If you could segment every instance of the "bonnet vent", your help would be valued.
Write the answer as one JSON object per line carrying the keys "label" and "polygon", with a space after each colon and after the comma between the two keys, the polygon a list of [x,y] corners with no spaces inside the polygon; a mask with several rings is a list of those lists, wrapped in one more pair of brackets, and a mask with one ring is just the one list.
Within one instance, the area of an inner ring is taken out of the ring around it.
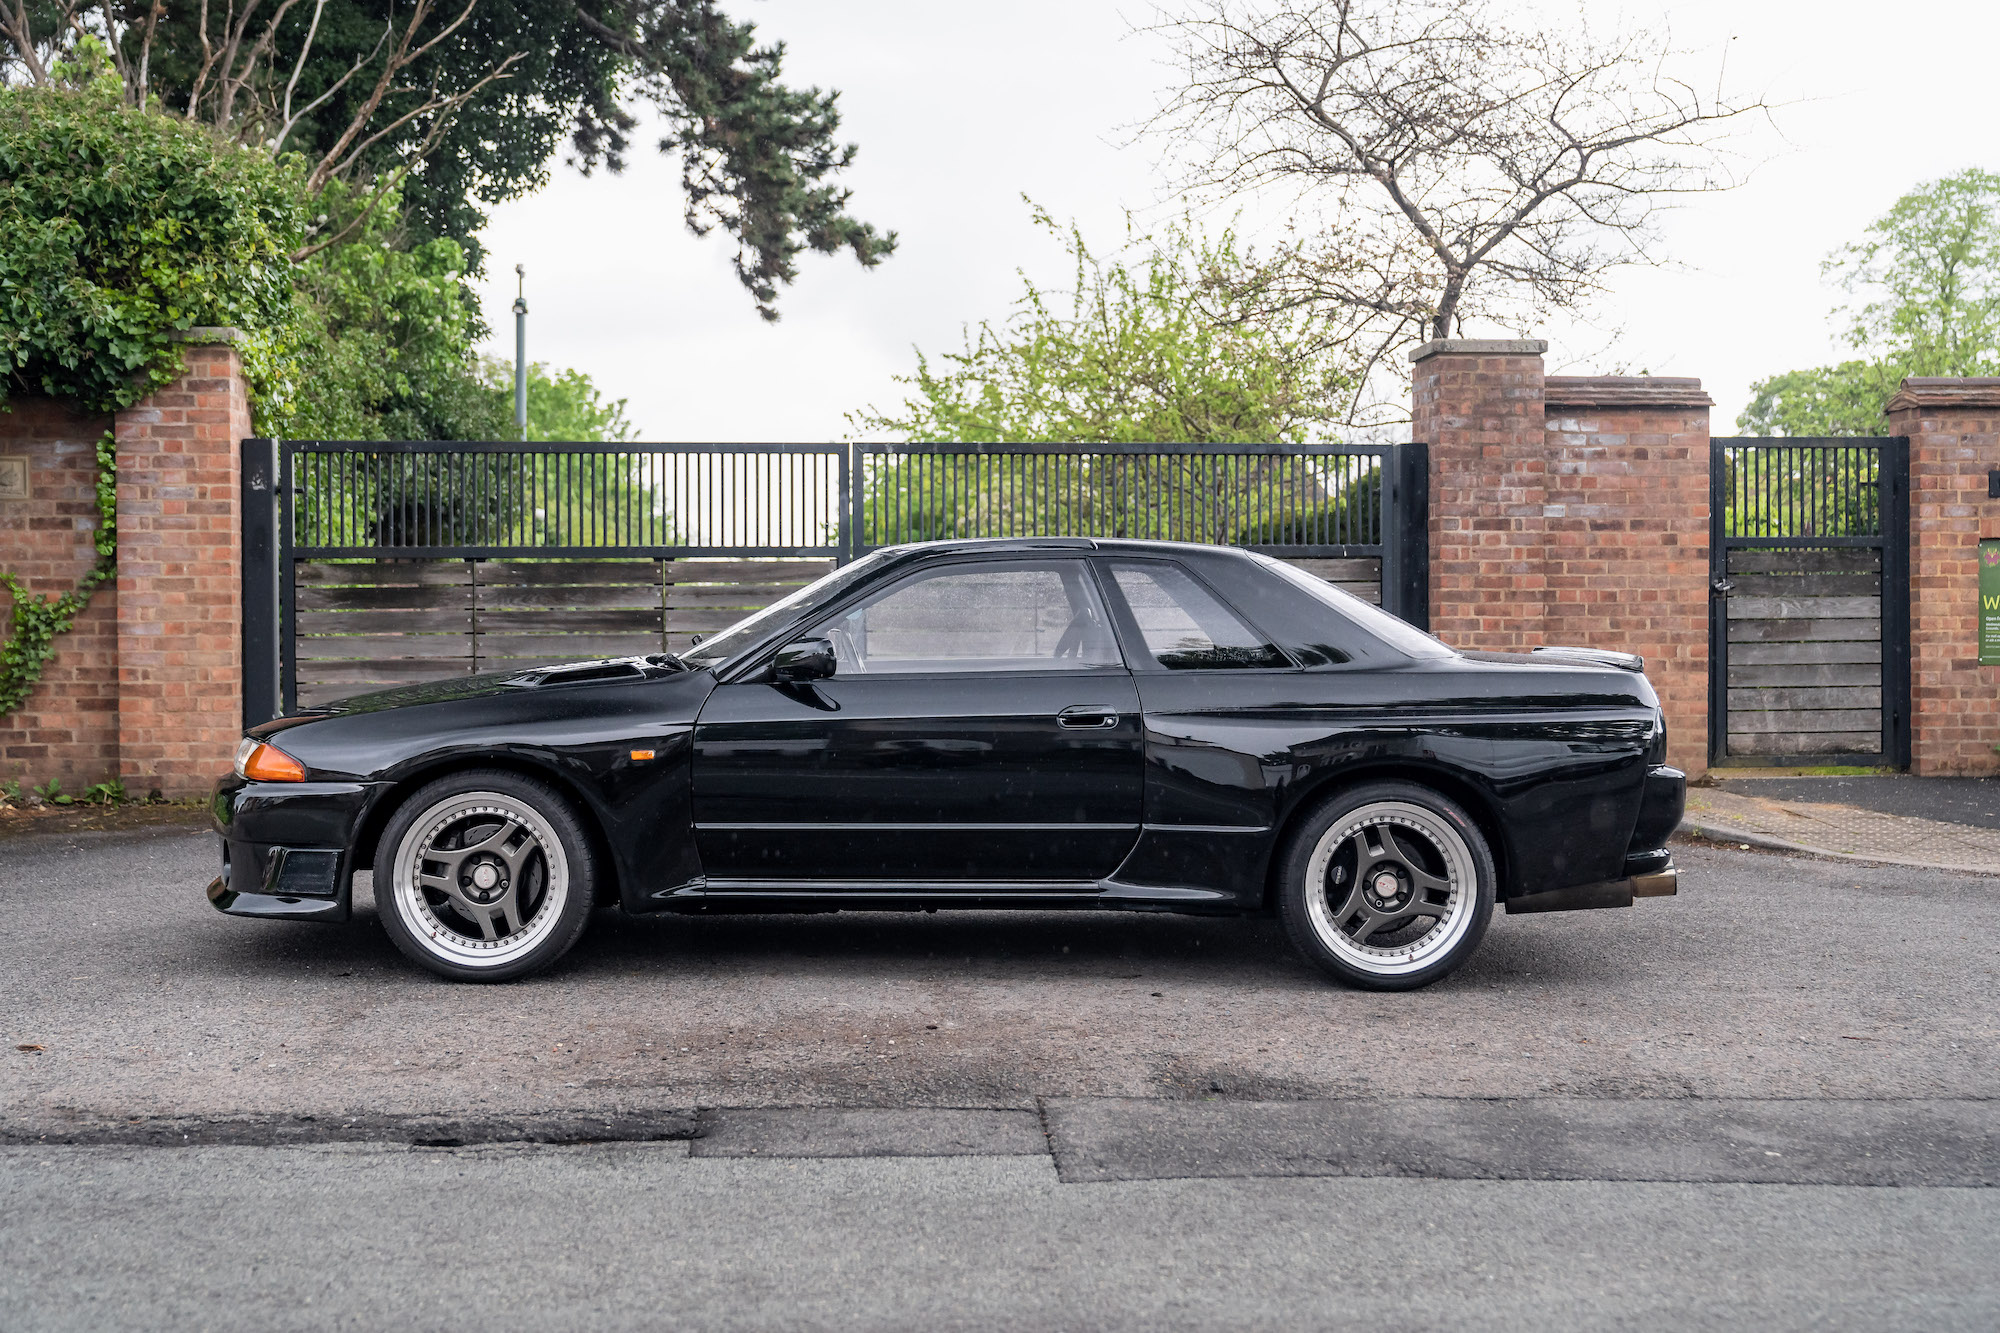
{"label": "bonnet vent", "polygon": [[646,678],[647,671],[639,658],[622,658],[569,664],[531,670],[511,678],[510,683],[529,687],[613,680]]}

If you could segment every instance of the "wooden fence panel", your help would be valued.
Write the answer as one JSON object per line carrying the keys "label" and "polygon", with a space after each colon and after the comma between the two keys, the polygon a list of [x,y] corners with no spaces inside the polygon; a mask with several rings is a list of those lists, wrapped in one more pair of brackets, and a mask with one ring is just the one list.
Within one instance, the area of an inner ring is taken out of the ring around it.
{"label": "wooden fence panel", "polygon": [[299,564],[293,627],[299,706],[310,706],[373,689],[490,672],[504,673],[588,658],[680,651],[832,570],[830,560],[455,560]]}
{"label": "wooden fence panel", "polygon": [[1727,559],[1732,590],[1728,602],[1727,752],[1730,756],[1781,759],[1787,755],[1874,754],[1882,749],[1881,552],[1875,548],[1731,550]]}
{"label": "wooden fence panel", "polygon": [[[293,629],[299,705],[308,707],[369,690],[489,672],[513,672],[562,662],[688,649],[699,636],[714,634],[831,571],[835,562],[823,559],[645,559],[637,560],[455,560],[299,564]],[[1371,603],[1381,604],[1380,559],[1296,560],[1291,563]]]}
{"label": "wooden fence panel", "polygon": [[1285,562],[1375,605],[1381,605],[1382,561],[1378,556],[1346,559],[1290,559]]}

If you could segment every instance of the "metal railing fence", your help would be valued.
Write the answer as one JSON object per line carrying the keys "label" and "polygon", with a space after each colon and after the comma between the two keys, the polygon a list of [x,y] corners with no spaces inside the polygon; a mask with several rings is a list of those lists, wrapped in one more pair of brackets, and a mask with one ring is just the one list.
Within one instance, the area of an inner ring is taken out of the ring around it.
{"label": "metal railing fence", "polygon": [[295,694],[291,648],[297,616],[296,568],[303,562],[371,561],[851,558],[886,545],[945,538],[1072,536],[1147,538],[1234,545],[1300,559],[1380,559],[1382,605],[1420,626],[1428,624],[1427,451],[1425,445],[1135,444],[1050,445],[461,443],[246,440],[243,444],[246,716],[262,721]]}

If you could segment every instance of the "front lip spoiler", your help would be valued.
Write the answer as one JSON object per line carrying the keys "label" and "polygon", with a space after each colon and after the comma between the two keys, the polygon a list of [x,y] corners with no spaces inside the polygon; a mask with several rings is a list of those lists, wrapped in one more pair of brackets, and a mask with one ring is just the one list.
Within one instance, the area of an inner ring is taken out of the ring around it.
{"label": "front lip spoiler", "polygon": [[1677,896],[1678,869],[1669,865],[1663,869],[1620,879],[1521,896],[1506,900],[1505,907],[1509,914],[1630,907],[1638,898]]}
{"label": "front lip spoiler", "polygon": [[210,902],[217,910],[230,915],[267,919],[340,922],[348,919],[349,903],[339,898],[311,898],[231,891],[224,877],[218,876],[207,886],[206,893]]}

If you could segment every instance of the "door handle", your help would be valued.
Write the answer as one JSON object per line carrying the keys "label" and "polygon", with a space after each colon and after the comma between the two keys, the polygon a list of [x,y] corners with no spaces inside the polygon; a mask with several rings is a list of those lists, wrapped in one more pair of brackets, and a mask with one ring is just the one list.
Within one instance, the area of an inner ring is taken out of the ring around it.
{"label": "door handle", "polygon": [[1067,728],[1112,728],[1118,726],[1119,712],[1116,707],[1105,705],[1074,705],[1061,711],[1057,716],[1058,725]]}

